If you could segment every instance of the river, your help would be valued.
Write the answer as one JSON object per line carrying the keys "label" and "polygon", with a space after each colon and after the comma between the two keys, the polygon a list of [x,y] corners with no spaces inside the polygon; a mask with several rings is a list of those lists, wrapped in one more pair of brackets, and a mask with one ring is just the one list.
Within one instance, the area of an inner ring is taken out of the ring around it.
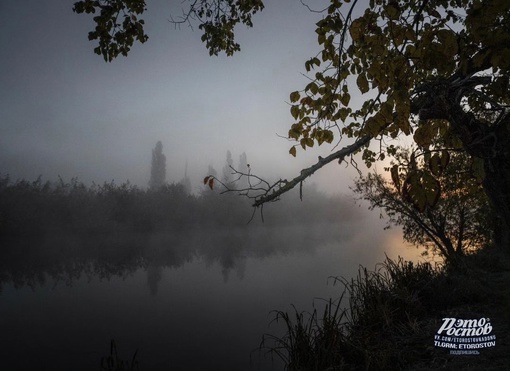
{"label": "river", "polygon": [[264,333],[281,334],[281,324],[270,323],[274,315],[273,310],[292,310],[292,304],[300,310],[311,310],[313,305],[324,305],[320,298],[338,298],[342,289],[328,278],[332,276],[353,277],[360,265],[372,268],[385,258],[385,254],[415,259],[418,251],[402,245],[400,231],[383,231],[383,225],[373,214],[363,213],[363,218],[342,224],[273,226],[254,222],[243,228],[200,230],[146,236],[128,244],[122,238],[122,252],[107,248],[115,242],[105,242],[97,256],[67,253],[66,247],[73,243],[69,236],[56,237],[43,248],[52,250],[51,254],[42,253],[36,248],[30,250],[33,256],[18,257],[11,270],[4,266],[1,277],[0,306],[0,361],[4,370],[101,370],[101,360],[111,355],[111,339],[115,342],[118,359],[129,360],[135,355],[141,370],[283,370],[282,362],[257,350]]}

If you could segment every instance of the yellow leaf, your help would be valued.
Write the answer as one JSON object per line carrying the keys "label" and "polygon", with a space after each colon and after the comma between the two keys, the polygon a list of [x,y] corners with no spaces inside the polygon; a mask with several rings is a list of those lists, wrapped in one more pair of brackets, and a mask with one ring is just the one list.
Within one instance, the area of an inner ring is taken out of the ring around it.
{"label": "yellow leaf", "polygon": [[290,110],[291,114],[295,120],[296,119],[297,119],[299,115],[299,107],[297,105],[293,105]]}
{"label": "yellow leaf", "polygon": [[428,122],[419,126],[416,130],[413,137],[417,145],[421,147],[427,147],[431,145],[433,140],[434,134],[433,126],[429,123]]}
{"label": "yellow leaf", "polygon": [[440,196],[441,191],[441,187],[439,181],[431,174],[427,172],[424,172],[422,178],[422,188],[423,188],[427,206],[434,207],[438,201]]}
{"label": "yellow leaf", "polygon": [[351,37],[354,42],[358,41],[361,37],[363,33],[363,28],[362,21],[359,17],[358,19],[354,20],[351,25],[350,30]]}
{"label": "yellow leaf", "polygon": [[385,103],[382,103],[380,111],[382,116],[384,119],[384,123],[391,123],[393,120],[393,104],[388,102],[383,102]]}
{"label": "yellow leaf", "polygon": [[400,192],[400,180],[398,172],[399,168],[398,165],[393,165],[390,171],[391,177],[394,184],[398,191],[399,190]]}
{"label": "yellow leaf", "polygon": [[347,93],[342,94],[342,96],[340,98],[341,103],[345,106],[349,106],[348,105],[350,101],[350,94],[346,92]]}
{"label": "yellow leaf", "polygon": [[436,153],[430,158],[428,162],[430,171],[436,176],[440,176],[442,173],[443,169],[440,156]]}
{"label": "yellow leaf", "polygon": [[295,91],[290,94],[290,99],[291,103],[297,102],[300,98],[300,93],[297,91]]}
{"label": "yellow leaf", "polygon": [[368,81],[365,75],[366,74],[359,74],[356,81],[359,89],[362,94],[363,94],[369,91],[369,86]]}
{"label": "yellow leaf", "polygon": [[451,57],[455,56],[458,50],[457,38],[456,33],[452,31],[447,29],[442,29],[437,32],[437,36],[439,40],[442,45],[443,54],[447,57]]}
{"label": "yellow leaf", "polygon": [[391,4],[388,4],[384,9],[384,10],[387,15],[389,19],[394,20],[398,19],[400,15],[400,10],[395,6]]}

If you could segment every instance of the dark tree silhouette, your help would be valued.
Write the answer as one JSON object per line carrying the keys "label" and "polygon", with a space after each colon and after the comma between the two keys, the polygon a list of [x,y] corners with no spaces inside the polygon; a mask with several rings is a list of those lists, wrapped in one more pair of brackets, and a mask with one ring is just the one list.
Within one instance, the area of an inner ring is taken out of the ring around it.
{"label": "dark tree silhouette", "polygon": [[[298,148],[305,150],[315,145],[344,143],[344,147],[319,160],[290,181],[280,180],[273,184],[266,182],[254,204],[258,206],[277,199],[327,164],[352,160],[359,152],[367,166],[396,153],[390,140],[411,134],[416,145],[431,152],[451,148],[465,152],[476,165],[477,172],[495,215],[493,226],[495,244],[508,250],[510,245],[510,85],[510,2],[506,0],[382,0],[378,1],[332,0],[329,6],[321,11],[323,15],[315,30],[321,50],[304,63],[306,71],[313,73],[304,89],[290,93],[290,112],[295,121],[287,135],[297,143],[290,148],[290,154],[296,157]],[[83,0],[75,3],[74,10],[79,13],[99,13],[94,19],[97,26],[89,35],[89,40],[100,40],[95,52],[109,61],[121,54],[126,56],[135,40],[142,42],[147,40],[139,15],[145,10],[145,3],[126,0]],[[190,2],[190,8],[178,22],[196,21],[203,32],[202,39],[212,55],[222,51],[229,55],[241,49],[234,39],[234,28],[239,22],[252,27],[251,16],[264,8],[261,0],[199,0]],[[415,172],[411,161],[405,191],[418,208],[432,207],[441,191],[434,173],[423,170]],[[360,105],[351,101],[351,94],[361,94],[364,98]],[[432,140],[442,138],[443,148],[431,147]]]}
{"label": "dark tree silhouette", "polygon": [[151,178],[149,183],[149,187],[154,190],[161,188],[162,186],[166,184],[166,158],[163,152],[163,147],[161,141],[158,141],[155,148],[152,151],[152,155]]}

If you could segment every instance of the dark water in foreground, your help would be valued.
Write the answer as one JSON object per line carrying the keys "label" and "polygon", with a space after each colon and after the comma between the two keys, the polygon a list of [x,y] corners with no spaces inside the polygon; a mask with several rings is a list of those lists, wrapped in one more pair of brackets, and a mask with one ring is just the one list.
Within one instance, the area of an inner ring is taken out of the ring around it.
{"label": "dark water in foreground", "polygon": [[[268,225],[250,226],[233,230],[193,231],[176,239],[174,235],[151,236],[139,251],[132,245],[121,253],[103,252],[98,258],[82,255],[77,258],[65,255],[63,246],[53,246],[54,250],[50,256],[34,251],[33,256],[17,262],[10,272],[4,267],[1,277],[0,306],[0,370],[100,370],[101,358],[110,355],[110,339],[115,339],[120,357],[129,360],[137,349],[140,370],[281,370],[283,364],[261,356],[256,350],[264,333],[280,333],[277,323],[269,326],[271,310],[291,310],[293,303],[298,309],[311,310],[313,298],[337,298],[342,290],[327,280],[329,276],[354,276],[360,263],[370,268],[384,259],[384,252],[393,257],[399,255],[415,255],[415,251],[403,249],[398,232],[382,231],[381,223],[375,228],[373,217],[347,225],[295,226],[273,229]],[[62,237],[63,244],[71,242]]]}

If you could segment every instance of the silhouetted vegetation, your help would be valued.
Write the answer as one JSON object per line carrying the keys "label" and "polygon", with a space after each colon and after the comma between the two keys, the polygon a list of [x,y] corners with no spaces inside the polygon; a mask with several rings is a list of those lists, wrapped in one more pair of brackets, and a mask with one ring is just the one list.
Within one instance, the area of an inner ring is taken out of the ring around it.
{"label": "silhouetted vegetation", "polygon": [[101,363],[101,371],[133,371],[138,370],[138,362],[136,358],[138,353],[136,350],[130,361],[120,358],[117,351],[117,347],[115,342],[112,338],[110,346],[110,355],[102,358]]}
{"label": "silhouetted vegetation", "polygon": [[[287,370],[429,370],[436,369],[503,370],[508,366],[510,350],[508,329],[510,293],[508,286],[510,275],[510,258],[497,251],[484,249],[463,258],[461,267],[433,266],[429,263],[414,264],[400,258],[396,261],[388,258],[373,271],[360,267],[357,277],[351,279],[333,278],[344,287],[344,293],[337,301],[327,300],[323,310],[315,309],[311,312],[301,312],[294,307],[290,314],[284,311],[275,311],[274,321],[283,323],[284,333],[275,335],[265,335],[260,348],[284,360]],[[490,318],[498,339],[496,347],[483,350],[479,356],[463,357],[449,356],[444,348],[434,348],[433,336],[440,326],[442,318],[452,316],[463,318]]]}
{"label": "silhouetted vegetation", "polygon": [[[59,232],[70,232],[76,234],[95,234],[131,231],[143,233],[153,233],[159,231],[179,231],[188,226],[243,226],[249,223],[253,212],[247,199],[231,194],[219,196],[219,192],[206,189],[199,195],[188,195],[182,184],[166,184],[155,190],[140,188],[128,182],[118,185],[113,181],[87,186],[74,177],[68,183],[61,178],[56,182],[43,181],[41,176],[34,181],[20,180],[11,183],[8,175],[0,176],[0,238],[37,236]],[[345,199],[334,199],[338,202],[338,207],[321,208],[321,206],[330,205],[333,197],[319,193],[313,188],[306,190],[306,198],[303,203],[293,201],[283,202],[274,208],[267,207],[264,211],[266,218],[276,224],[301,222],[318,223],[331,222],[344,218],[357,210]]]}
{"label": "silhouetted vegetation", "polygon": [[166,184],[166,157],[163,153],[163,149],[162,142],[158,141],[155,148],[152,151],[151,177],[149,183],[150,189],[158,189]]}
{"label": "silhouetted vegetation", "polygon": [[[173,267],[180,266],[200,256],[209,263],[218,262],[222,268],[225,279],[248,256],[264,256],[287,251],[302,245],[303,238],[318,240],[331,238],[331,233],[343,233],[337,228],[322,228],[332,223],[353,220],[359,216],[359,209],[349,201],[323,195],[311,188],[307,192],[304,202],[286,200],[275,207],[264,208],[265,225],[257,214],[252,220],[252,210],[247,199],[232,194],[222,195],[205,187],[200,195],[189,195],[182,184],[170,184],[154,189],[142,189],[128,182],[118,185],[113,182],[88,186],[74,178],[67,182],[60,178],[57,182],[43,181],[41,177],[34,181],[20,180],[11,182],[8,176],[0,176],[0,283],[12,282],[16,287],[43,284],[48,278],[69,283],[83,275],[104,278],[129,275],[141,267]],[[307,222],[307,232],[296,233],[292,229]],[[321,208],[329,211],[319,216]]]}
{"label": "silhouetted vegetation", "polygon": [[[433,207],[423,204],[423,209],[417,208],[406,190],[406,182],[410,181],[407,164],[414,155],[413,149],[402,148],[388,170],[391,175],[391,182],[376,172],[360,176],[355,182],[353,189],[360,199],[369,201],[371,209],[382,209],[388,218],[387,229],[392,225],[402,225],[404,240],[424,250],[422,255],[438,255],[450,264],[454,264],[458,258],[481,247],[490,245],[494,238],[490,227],[494,221],[489,202],[480,182],[474,175],[469,157],[462,153],[444,151],[443,155],[448,158],[449,165],[443,171],[439,156],[435,156],[435,161],[431,161],[436,169],[436,179],[442,190],[436,196]],[[422,159],[414,161],[422,167],[429,167],[428,163]]]}

